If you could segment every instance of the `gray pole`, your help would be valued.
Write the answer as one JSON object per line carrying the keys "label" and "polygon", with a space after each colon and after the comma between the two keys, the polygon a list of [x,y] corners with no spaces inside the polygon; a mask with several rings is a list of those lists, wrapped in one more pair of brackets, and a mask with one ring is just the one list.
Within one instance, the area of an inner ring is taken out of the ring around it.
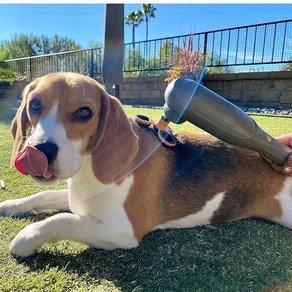
{"label": "gray pole", "polygon": [[123,72],[124,50],[124,4],[106,4],[105,28],[104,39],[104,51],[103,55],[102,76],[103,82],[106,84],[113,84],[115,91],[116,97],[120,98],[119,97],[119,87],[122,82],[123,78]]}

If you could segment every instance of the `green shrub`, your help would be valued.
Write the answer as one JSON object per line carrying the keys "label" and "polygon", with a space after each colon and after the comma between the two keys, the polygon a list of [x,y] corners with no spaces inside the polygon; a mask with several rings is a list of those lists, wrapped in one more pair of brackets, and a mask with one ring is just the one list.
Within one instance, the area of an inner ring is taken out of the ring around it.
{"label": "green shrub", "polygon": [[17,77],[18,76],[16,72],[12,71],[9,67],[5,66],[7,64],[0,63],[0,82],[6,82],[13,83]]}

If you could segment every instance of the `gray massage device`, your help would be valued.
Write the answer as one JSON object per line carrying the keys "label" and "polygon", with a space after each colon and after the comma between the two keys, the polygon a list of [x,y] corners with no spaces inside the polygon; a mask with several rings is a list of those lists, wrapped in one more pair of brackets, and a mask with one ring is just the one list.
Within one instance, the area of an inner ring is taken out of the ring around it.
{"label": "gray massage device", "polygon": [[248,148],[256,151],[280,165],[284,165],[291,151],[289,147],[279,142],[261,129],[254,120],[237,107],[219,95],[200,84],[190,79],[184,78],[178,78],[170,83],[166,89],[165,94],[165,100],[164,111],[167,118],[171,121],[177,124],[188,121],[224,141],[231,144]]}

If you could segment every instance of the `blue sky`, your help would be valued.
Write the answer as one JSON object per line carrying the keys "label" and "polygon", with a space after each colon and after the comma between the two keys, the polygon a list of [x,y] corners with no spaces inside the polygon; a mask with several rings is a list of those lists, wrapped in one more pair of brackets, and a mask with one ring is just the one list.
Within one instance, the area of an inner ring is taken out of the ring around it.
{"label": "blue sky", "polygon": [[[91,41],[97,41],[102,43],[103,39],[104,19],[104,4],[0,4],[0,41],[8,40],[15,34],[32,34],[37,35],[46,34],[52,37],[55,33],[61,36],[65,36],[73,39],[85,49]],[[218,29],[282,20],[291,19],[292,15],[292,4],[157,4],[153,4],[157,9],[155,19],[151,19],[149,26],[149,39],[186,34],[193,32],[201,32]],[[136,40],[145,40],[145,25],[143,22],[136,30]],[[140,4],[125,4],[125,16],[131,10],[136,10],[140,8]],[[131,27],[125,26],[125,42],[131,42]]]}

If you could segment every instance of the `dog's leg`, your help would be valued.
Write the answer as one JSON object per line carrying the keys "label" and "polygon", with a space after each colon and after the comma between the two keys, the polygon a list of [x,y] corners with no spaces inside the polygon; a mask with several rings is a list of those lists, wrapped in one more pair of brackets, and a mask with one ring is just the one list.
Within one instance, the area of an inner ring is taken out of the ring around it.
{"label": "dog's leg", "polygon": [[24,257],[32,255],[36,250],[46,243],[59,241],[62,240],[70,240],[85,244],[92,247],[108,250],[112,250],[118,248],[132,248],[138,246],[138,243],[134,236],[132,227],[125,224],[106,224],[91,216],[84,216],[68,213],[62,213],[53,216],[42,221],[35,223],[29,225],[21,231],[18,234],[13,240],[10,245],[10,250],[12,254]]}
{"label": "dog's leg", "polygon": [[68,190],[59,190],[55,191],[51,190],[52,191],[45,191],[37,193],[28,197],[18,199],[8,200],[0,203],[0,214],[10,215],[28,212],[34,210],[39,211],[45,209],[69,210],[68,199]]}

